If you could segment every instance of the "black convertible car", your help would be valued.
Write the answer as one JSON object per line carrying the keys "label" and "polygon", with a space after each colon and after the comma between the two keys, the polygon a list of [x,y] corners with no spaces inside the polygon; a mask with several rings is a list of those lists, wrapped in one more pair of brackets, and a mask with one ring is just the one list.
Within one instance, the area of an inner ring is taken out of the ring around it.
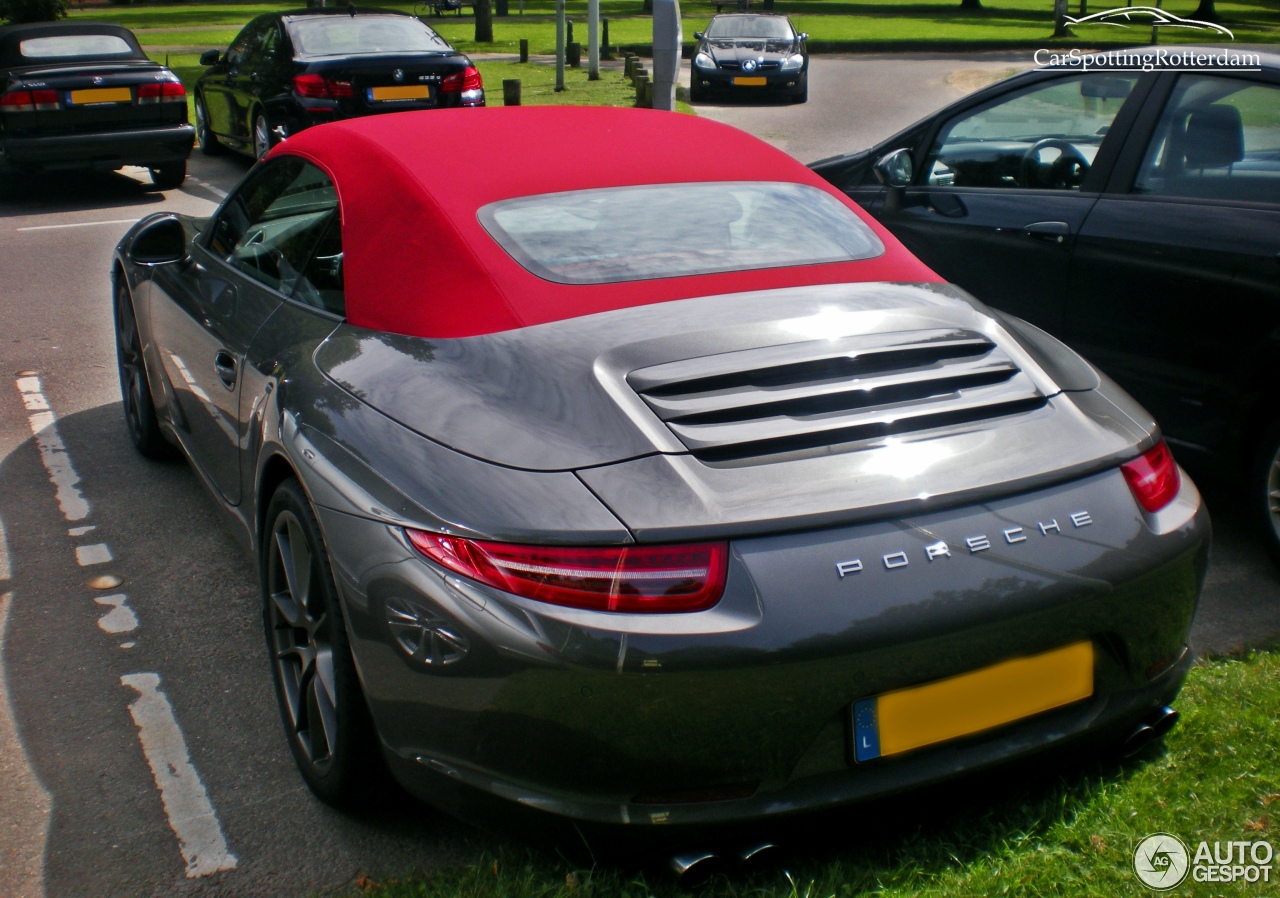
{"label": "black convertible car", "polygon": [[690,98],[692,102],[706,101],[716,96],[749,96],[767,93],[781,94],[799,103],[806,102],[809,59],[806,46],[807,34],[798,32],[787,17],[778,15],[731,13],[714,16],[705,30],[694,34],[698,41],[691,63]]}
{"label": "black convertible car", "polygon": [[194,87],[196,123],[200,147],[207,154],[217,154],[226,145],[260,159],[276,142],[315,124],[358,116],[419,109],[485,105],[482,77],[470,61],[416,17],[394,11],[348,7],[344,9],[309,9],[263,14],[249,22],[224,53],[206,51],[199,61],[209,67]]}
{"label": "black convertible car", "polygon": [[[866,151],[816,162],[812,167],[872,213],[930,267],[991,305],[1034,323],[1069,343],[1116,380],[1156,415],[1180,458],[1246,481],[1259,523],[1280,558],[1280,394],[1273,388],[1280,356],[1280,54],[1256,53],[1256,70],[1113,72],[1060,68],[1029,71],[977,92]],[[1221,56],[1222,49],[1188,48],[1182,53]]]}
{"label": "black convertible car", "polygon": [[30,173],[74,169],[113,170],[129,164],[147,167],[157,188],[173,189],[183,182],[195,132],[188,121],[185,89],[175,74],[147,57],[130,31],[117,25],[92,23],[40,23],[0,28],[0,173]]}

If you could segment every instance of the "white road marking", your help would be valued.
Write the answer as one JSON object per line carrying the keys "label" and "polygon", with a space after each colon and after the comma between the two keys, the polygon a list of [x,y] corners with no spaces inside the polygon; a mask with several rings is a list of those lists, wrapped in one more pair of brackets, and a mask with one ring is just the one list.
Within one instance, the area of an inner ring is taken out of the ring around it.
{"label": "white road marking", "polygon": [[135,690],[139,696],[128,708],[139,731],[139,739],[158,788],[171,827],[178,838],[182,854],[187,863],[186,876],[193,878],[233,869],[237,866],[237,858],[229,852],[220,824],[201,781],[191,762],[184,738],[167,697],[160,689],[160,676],[156,673],[138,673],[121,677],[122,684]]}
{"label": "white road marking", "polygon": [[27,232],[53,230],[67,229],[109,225],[130,224],[136,223],[137,218],[129,219],[96,221],[90,222],[21,227],[15,230],[19,232]]}
{"label": "white road marking", "polygon": [[89,515],[91,508],[79,489],[80,481],[57,429],[55,416],[44,395],[39,377],[33,376],[18,378],[17,385],[29,414],[29,424],[35,438],[42,462],[57,492],[57,499],[65,519],[69,522],[81,521]]}
{"label": "white road marking", "polygon": [[102,543],[78,546],[75,550],[78,564],[82,567],[106,563],[113,561],[113,556],[107,544]]}
{"label": "white road marking", "polygon": [[127,604],[127,597],[124,593],[94,598],[95,603],[110,607],[113,609],[99,619],[98,626],[105,632],[111,634],[130,633],[139,626],[139,622],[134,612]]}
{"label": "white road marking", "polygon": [[80,537],[96,529],[96,527],[92,525],[69,528],[68,535],[72,537]]}
{"label": "white road marking", "polygon": [[[39,780],[19,736],[8,687],[5,648],[8,616],[14,593],[6,591],[0,594],[0,781],[5,785],[0,791],[0,821],[4,822],[0,834],[0,863],[5,893],[13,898],[42,898],[46,895],[43,873],[52,803],[51,796]],[[2,522],[0,522],[0,582],[7,584],[12,578],[7,542]]]}
{"label": "white road marking", "polygon": [[187,175],[187,181],[191,182],[221,198],[226,198],[227,192],[203,180]]}

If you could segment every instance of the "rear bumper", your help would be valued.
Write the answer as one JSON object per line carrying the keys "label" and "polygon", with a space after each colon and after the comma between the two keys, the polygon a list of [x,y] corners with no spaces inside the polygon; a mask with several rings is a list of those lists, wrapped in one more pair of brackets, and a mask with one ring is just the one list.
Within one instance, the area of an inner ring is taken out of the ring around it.
{"label": "rear bumper", "polygon": [[195,130],[190,123],[150,128],[119,131],[27,137],[6,137],[0,140],[0,170],[25,171],[42,171],[66,169],[88,169],[113,170],[126,165],[154,166],[187,160],[194,144]]}
{"label": "rear bumper", "polygon": [[[714,609],[687,615],[607,615],[556,608],[478,589],[399,548],[393,528],[329,512],[321,515],[347,606],[357,663],[392,769],[406,787],[427,799],[439,798],[441,777],[568,818],[619,824],[700,824],[763,818],[887,795],[1059,746],[1120,743],[1135,723],[1175,696],[1190,664],[1187,639],[1207,563],[1210,529],[1207,514],[1189,478],[1174,503],[1156,516],[1139,511],[1118,469],[1018,496],[899,520],[735,540],[726,595]],[[852,759],[853,703],[894,690],[924,684],[1082,641],[1094,645],[1094,693],[1086,699],[968,736],[860,764]],[[422,601],[471,643],[470,655],[447,667],[425,668],[403,655],[388,634],[384,608],[389,598]]]}

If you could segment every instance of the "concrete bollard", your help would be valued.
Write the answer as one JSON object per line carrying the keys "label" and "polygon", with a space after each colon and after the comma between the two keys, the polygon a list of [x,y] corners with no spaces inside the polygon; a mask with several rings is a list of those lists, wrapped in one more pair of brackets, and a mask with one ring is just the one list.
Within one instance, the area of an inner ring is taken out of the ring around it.
{"label": "concrete bollard", "polygon": [[528,63],[529,59],[529,43],[527,39],[520,39],[519,44],[519,61],[522,63]]}
{"label": "concrete bollard", "polygon": [[641,76],[634,81],[636,92],[636,106],[644,109],[645,85],[649,83],[647,76]]}
{"label": "concrete bollard", "polygon": [[654,92],[655,86],[653,82],[646,80],[641,87],[643,94],[643,108],[653,109],[654,105]]}
{"label": "concrete bollard", "polygon": [[629,80],[633,77],[635,65],[637,57],[627,53],[624,57],[624,67],[623,71],[624,77]]}
{"label": "concrete bollard", "polygon": [[504,79],[502,83],[503,87],[503,102],[504,106],[521,106],[522,83],[520,79]]}
{"label": "concrete bollard", "polygon": [[577,42],[571,42],[566,45],[566,62],[572,68],[581,68],[581,44]]}
{"label": "concrete bollard", "polygon": [[645,68],[637,65],[633,70],[632,81],[638,84],[641,79],[648,80],[649,75],[649,71]]}

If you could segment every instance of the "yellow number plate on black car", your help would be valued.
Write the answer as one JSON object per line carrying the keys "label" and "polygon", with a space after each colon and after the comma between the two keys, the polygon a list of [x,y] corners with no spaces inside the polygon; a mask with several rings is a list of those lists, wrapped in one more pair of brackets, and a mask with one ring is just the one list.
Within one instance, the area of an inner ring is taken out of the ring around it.
{"label": "yellow number plate on black car", "polygon": [[1089,697],[1094,690],[1094,648],[1087,640],[1035,656],[1010,660],[973,672],[857,702],[853,710],[856,761],[863,762],[990,729]]}
{"label": "yellow number plate on black car", "polygon": [[130,88],[126,87],[118,88],[101,88],[76,90],[70,91],[69,100],[72,105],[82,105],[98,103],[131,102],[132,96]]}
{"label": "yellow number plate on black car", "polygon": [[374,87],[370,89],[370,99],[374,101],[388,101],[426,99],[430,98],[430,88],[426,85],[410,85],[408,86],[392,86]]}
{"label": "yellow number plate on black car", "polygon": [[765,86],[768,80],[764,77],[733,77],[733,84],[737,86]]}

